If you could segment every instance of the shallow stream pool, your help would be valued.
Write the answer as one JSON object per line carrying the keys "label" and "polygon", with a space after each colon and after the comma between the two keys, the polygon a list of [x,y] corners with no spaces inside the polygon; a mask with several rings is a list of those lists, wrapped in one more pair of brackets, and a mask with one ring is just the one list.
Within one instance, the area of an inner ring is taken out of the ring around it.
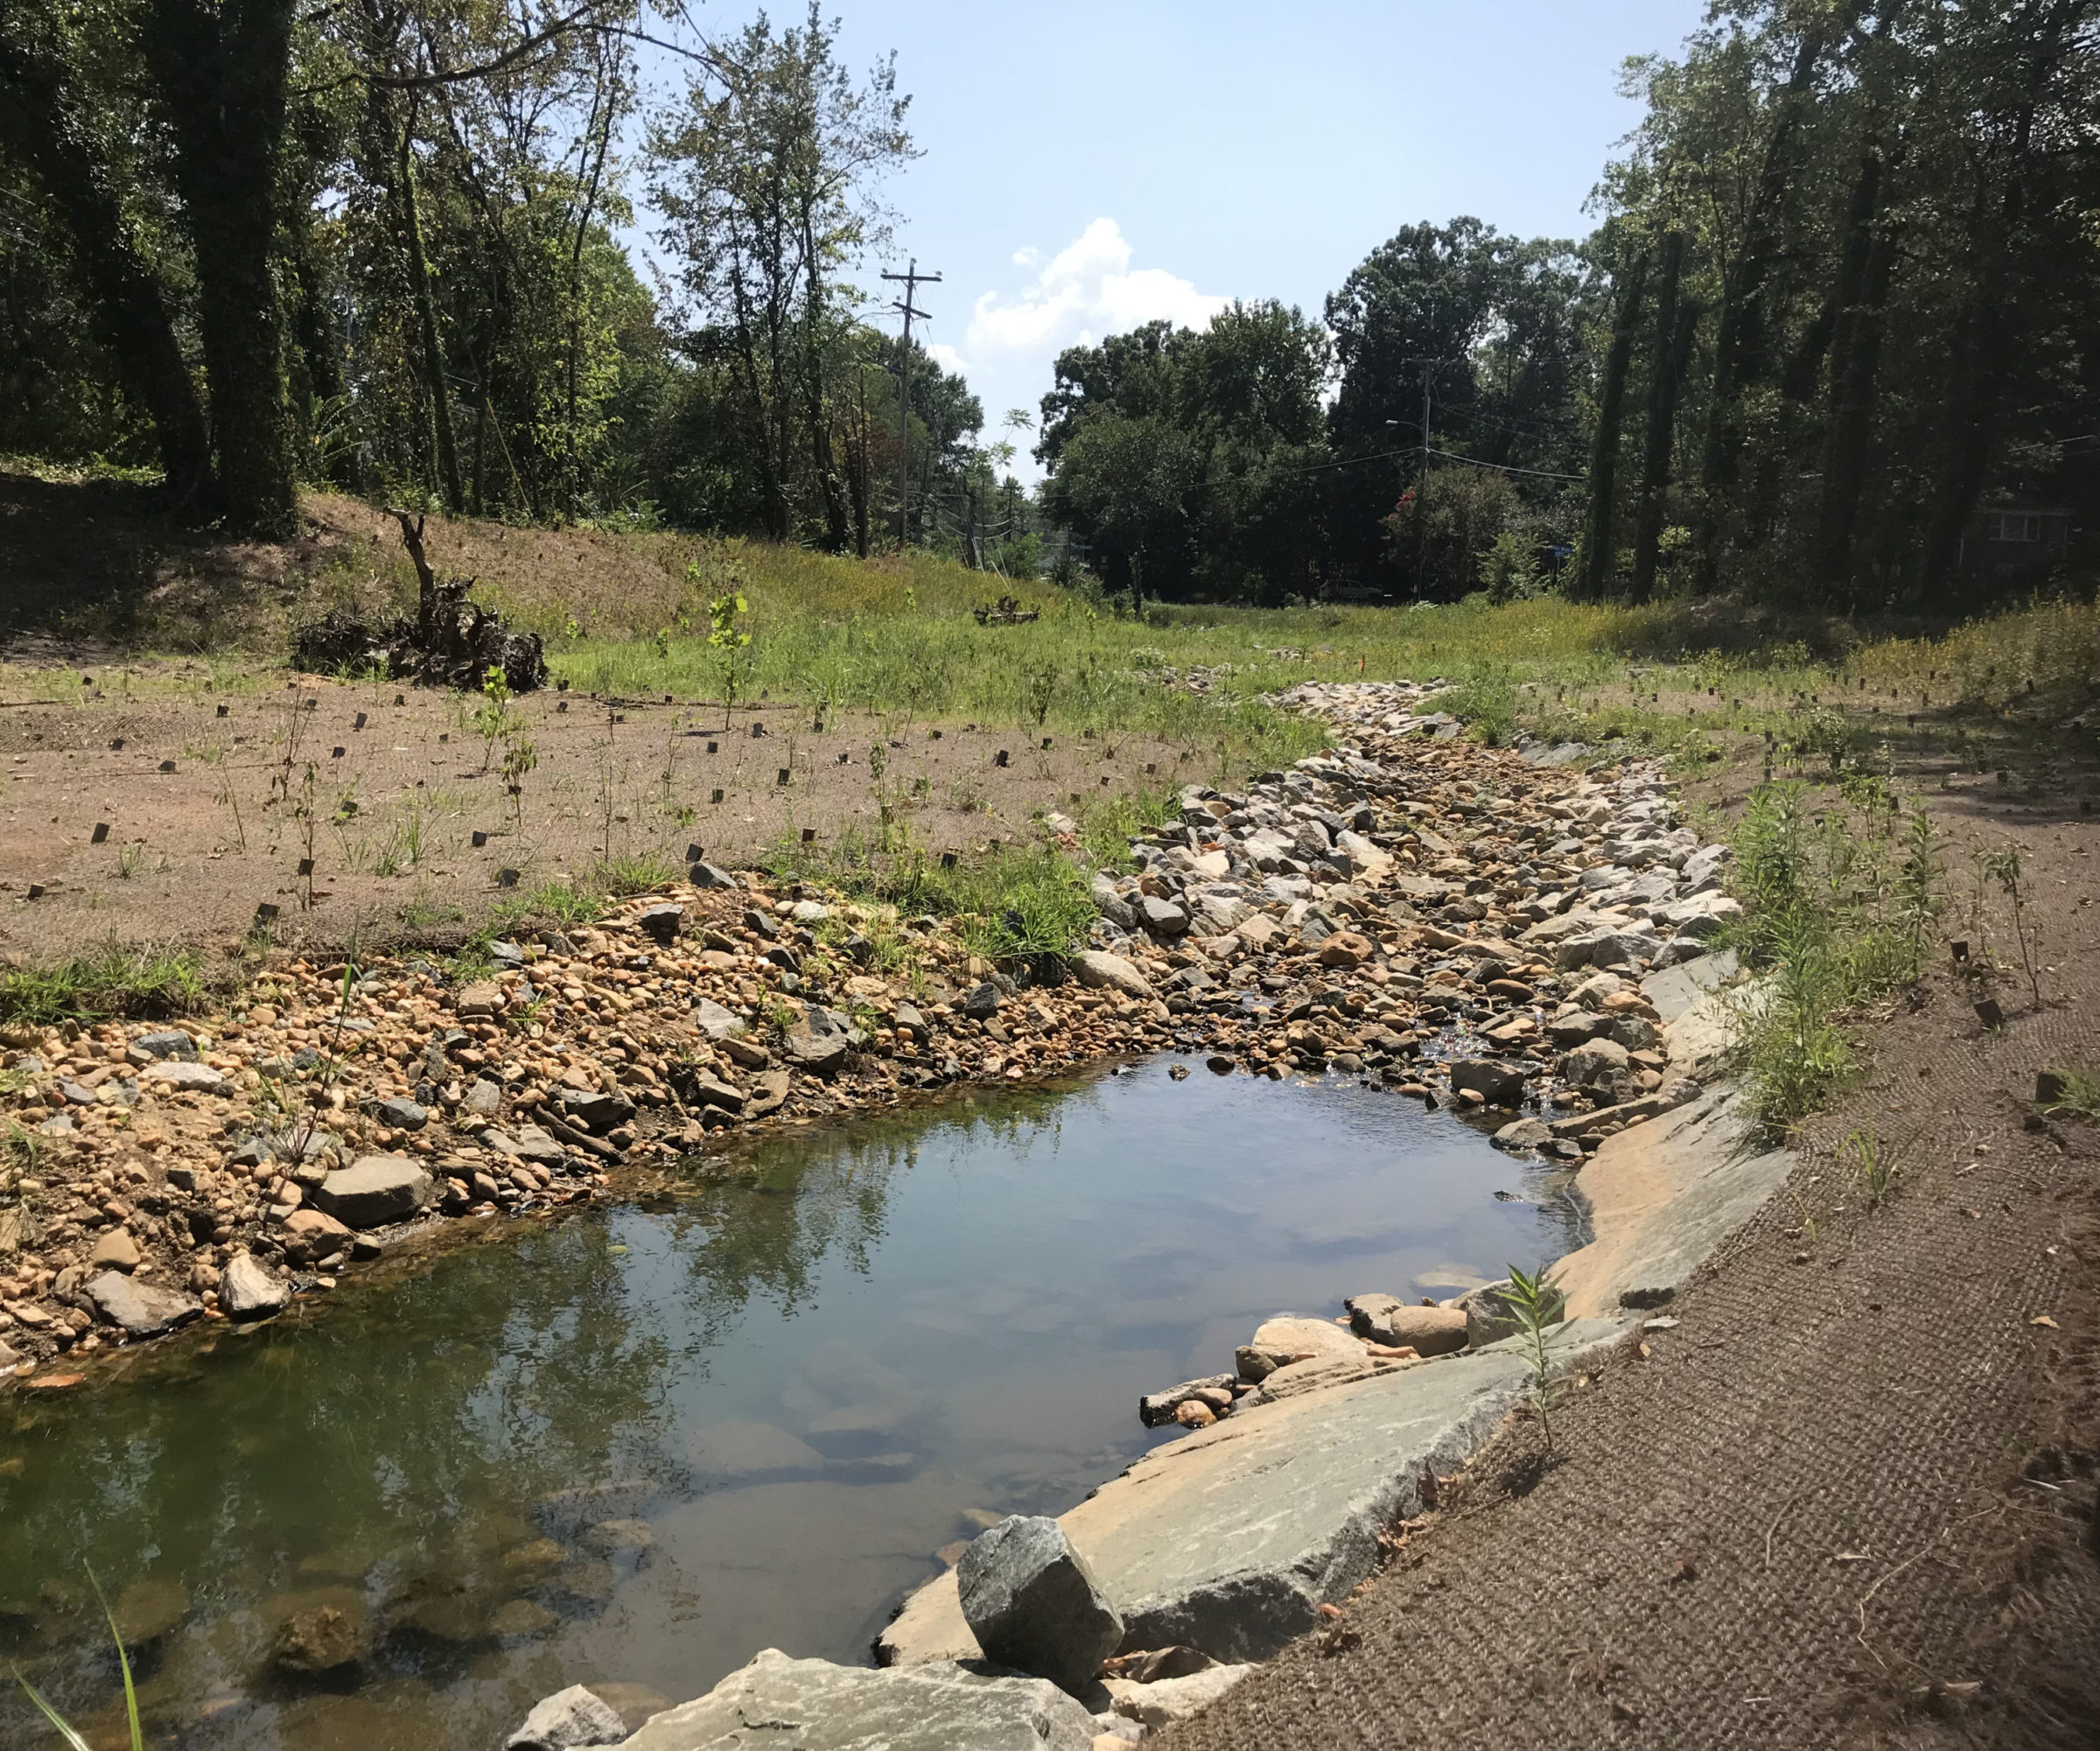
{"label": "shallow stream pool", "polygon": [[[676,1701],[703,1691],[762,1647],[858,1661],[899,1600],[992,1515],[1061,1511],[1167,1432],[1141,1429],[1138,1393],[1224,1368],[1259,1320],[1280,1310],[1332,1314],[1356,1291],[1444,1297],[1575,1244],[1572,1211],[1543,1194],[1536,1168],[1496,1155],[1460,1119],[1364,1087],[1170,1076],[1163,1061],[1041,1089],[966,1093],[906,1117],[779,1137],[736,1158],[748,1171],[656,1204],[616,1206],[359,1279],[316,1306],[245,1334],[221,1325],[149,1351],[74,1397],[0,1404],[0,1653],[104,1743],[119,1684],[82,1568],[91,1564],[134,1641],[152,1743],[176,1747],[382,1751],[495,1747],[535,1699],[574,1681],[620,1683]],[[59,1743],[12,1689],[0,1702],[0,1744]]]}

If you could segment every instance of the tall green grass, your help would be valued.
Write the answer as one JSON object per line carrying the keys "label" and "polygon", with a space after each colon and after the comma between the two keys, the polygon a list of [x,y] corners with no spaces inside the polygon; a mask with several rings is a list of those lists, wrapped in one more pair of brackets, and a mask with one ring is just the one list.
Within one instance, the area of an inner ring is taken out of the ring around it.
{"label": "tall green grass", "polygon": [[112,940],[48,965],[0,970],[0,1023],[46,1027],[66,1021],[88,1022],[115,1018],[168,1019],[203,1008],[215,994],[197,950],[161,946],[135,947]]}

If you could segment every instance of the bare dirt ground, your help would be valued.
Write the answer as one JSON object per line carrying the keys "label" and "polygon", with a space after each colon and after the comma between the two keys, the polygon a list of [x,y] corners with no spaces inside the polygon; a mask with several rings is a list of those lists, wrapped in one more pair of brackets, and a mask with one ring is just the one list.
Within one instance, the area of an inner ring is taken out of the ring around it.
{"label": "bare dirt ground", "polygon": [[[2036,1072],[2100,1061],[2100,834],[2087,817],[2028,803],[2008,809],[1957,793],[1938,805],[1943,825],[2021,845],[2044,1001],[2034,1005],[2007,932],[1990,935],[2003,1031],[1984,1029],[1971,1006],[1979,985],[1948,965],[1867,1033],[1872,1073],[1802,1132],[1802,1165],[1782,1193],[1651,1328],[1555,1407],[1550,1458],[1536,1422],[1517,1421],[1443,1495],[1442,1511],[1398,1532],[1395,1560],[1341,1615],[1163,1743],[1181,1751],[1232,1747],[2070,1747],[2100,1741],[2100,1127],[2036,1111]],[[1887,1200],[1872,1208],[1849,1160],[1868,1134],[1895,1174]]]}
{"label": "bare dirt ground", "polygon": [[537,759],[513,806],[500,763],[472,718],[480,700],[385,683],[356,683],[191,663],[55,669],[18,650],[0,676],[0,952],[34,960],[98,942],[238,942],[265,903],[279,907],[275,938],[291,947],[456,933],[505,893],[506,870],[525,891],[608,862],[662,858],[674,875],[696,844],[710,860],[744,867],[784,840],[835,848],[843,836],[906,831],[931,854],[1030,837],[1032,813],[1132,795],[1194,774],[1180,748],[1139,739],[1068,741],[1015,732],[839,714],[822,723],[801,705],[770,700],[728,715],[719,702],[598,699],[548,690],[512,702]]}

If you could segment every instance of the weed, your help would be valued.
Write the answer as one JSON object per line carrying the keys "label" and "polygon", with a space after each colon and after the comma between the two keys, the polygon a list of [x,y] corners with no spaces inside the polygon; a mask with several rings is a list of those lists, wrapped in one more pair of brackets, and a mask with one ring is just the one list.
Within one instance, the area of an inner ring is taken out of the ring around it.
{"label": "weed", "polygon": [[606,893],[623,898],[659,891],[680,881],[685,872],[673,859],[655,850],[636,855],[605,858],[589,874],[589,883]]}
{"label": "weed", "polygon": [[2062,1067],[2052,1072],[2059,1089],[2056,1098],[2043,1108],[2044,1112],[2052,1117],[2069,1117],[2100,1122],[2100,1074]]}
{"label": "weed", "polygon": [[2025,923],[2021,858],[2017,846],[2008,845],[1997,851],[1981,853],[1981,868],[1998,886],[2009,902],[2017,948],[2024,971],[2028,978],[2034,1005],[2039,1011],[2042,1006],[2038,969]]}
{"label": "weed", "polygon": [[1520,1351],[1530,1372],[1530,1398],[1544,1432],[1548,1453],[1554,1451],[1554,1437],[1550,1408],[1559,1384],[1552,1371],[1552,1354],[1558,1332],[1566,1320],[1564,1293],[1549,1282],[1545,1265],[1528,1274],[1512,1264],[1508,1269],[1508,1283],[1499,1293],[1517,1327]]}
{"label": "weed", "polygon": [[[119,1661],[130,1751],[144,1751],[144,1741],[136,1695],[127,1649],[99,1582],[89,1568],[88,1576],[98,1602],[102,1604]],[[92,1751],[88,1740],[54,1710],[44,1697],[17,1672],[17,1683],[73,1751]]]}
{"label": "weed", "polygon": [[1852,1178],[1866,1197],[1870,1208],[1879,1209],[1893,1190],[1897,1173],[1895,1159],[1870,1126],[1850,1132],[1840,1147],[1840,1158],[1848,1163]]}
{"label": "weed", "polygon": [[128,880],[133,879],[144,864],[146,857],[146,848],[143,842],[132,841],[119,846],[117,872],[119,879]]}

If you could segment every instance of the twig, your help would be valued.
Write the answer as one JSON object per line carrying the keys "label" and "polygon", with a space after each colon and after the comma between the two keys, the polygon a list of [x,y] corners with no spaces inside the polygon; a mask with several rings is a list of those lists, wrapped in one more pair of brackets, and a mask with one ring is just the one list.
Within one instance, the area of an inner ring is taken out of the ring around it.
{"label": "twig", "polygon": [[1798,1490],[1790,1494],[1783,1500],[1780,1509],[1768,1528],[1765,1539],[1765,1568],[1768,1572],[1773,1565],[1773,1545],[1775,1533],[1788,1511],[1803,1492]]}
{"label": "twig", "polygon": [[[1899,1574],[1932,1553],[1935,1545],[1929,1543],[1905,1560],[1884,1572],[1858,1601],[1859,1625],[1857,1638],[1879,1663],[1886,1664],[1866,1641],[1866,1607],[1881,1587]],[[1976,1520],[2003,1511],[2004,1504],[1995,1503],[1945,1526],[1939,1536],[1941,1540],[1949,1539],[1956,1529]]]}

